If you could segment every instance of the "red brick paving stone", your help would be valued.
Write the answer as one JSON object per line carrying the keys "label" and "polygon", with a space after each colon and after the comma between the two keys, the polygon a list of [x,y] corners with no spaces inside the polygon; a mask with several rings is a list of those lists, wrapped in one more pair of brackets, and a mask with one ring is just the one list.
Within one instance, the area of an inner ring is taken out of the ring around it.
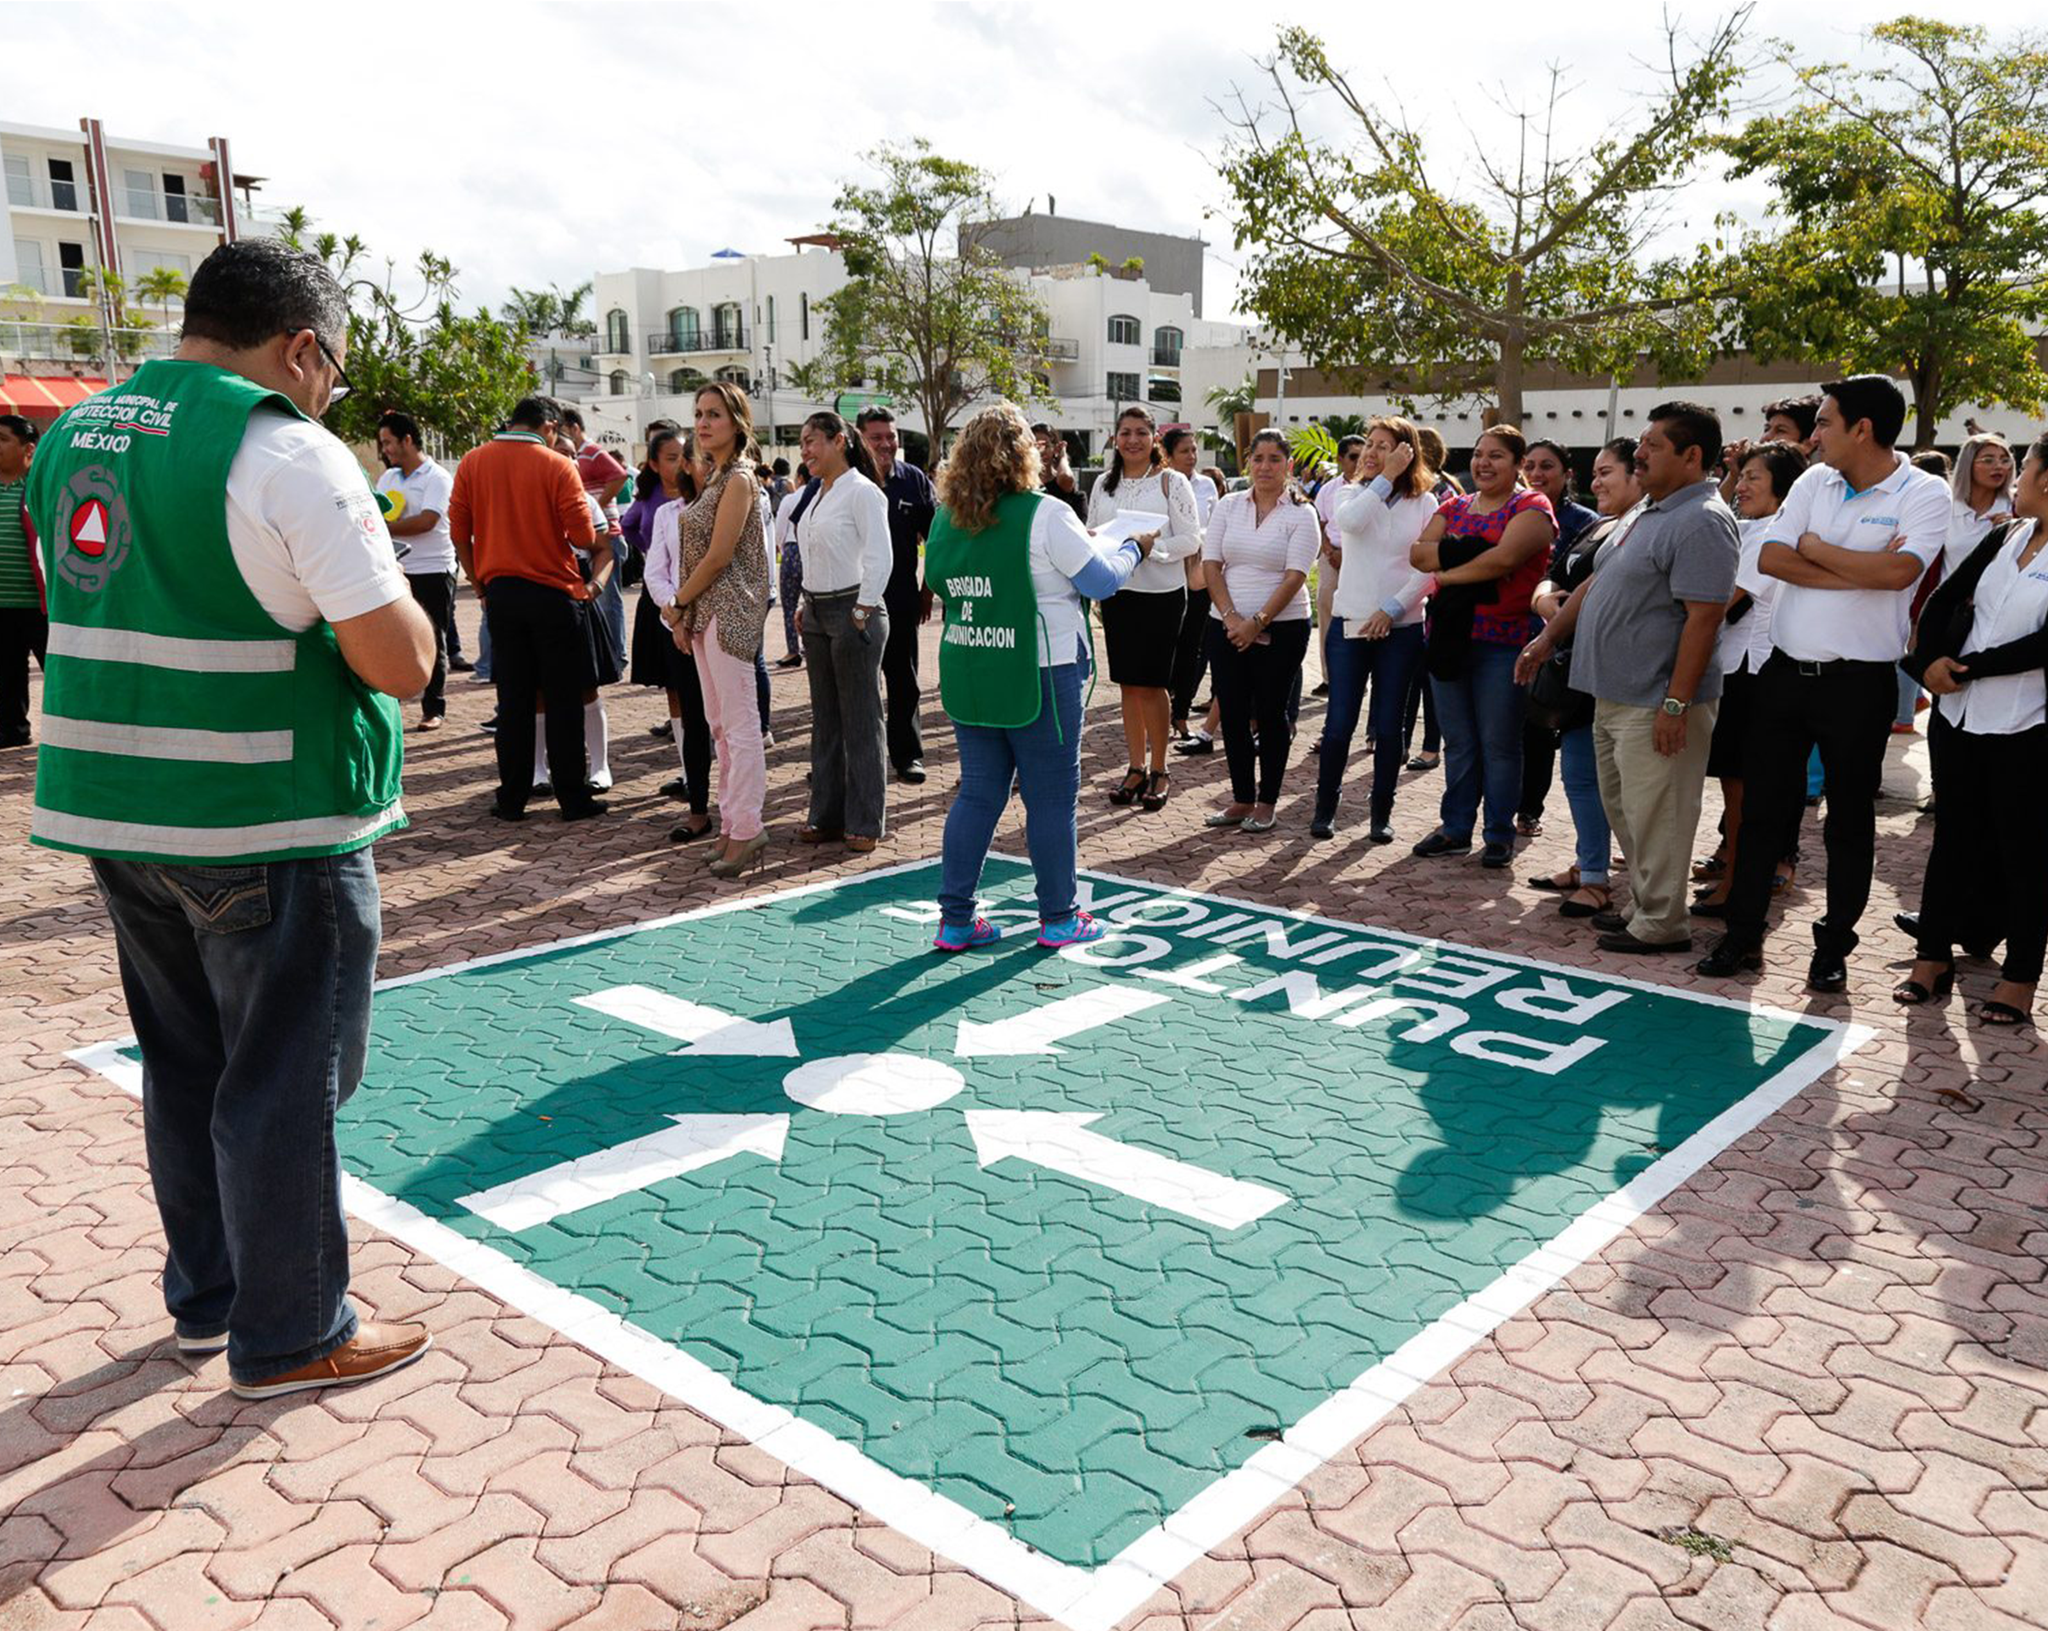
{"label": "red brick paving stone", "polygon": [[403,1591],[427,1591],[447,1586],[451,1575],[462,1575],[471,1561],[508,1537],[537,1536],[545,1520],[541,1514],[509,1493],[483,1496],[458,1518],[426,1531],[401,1538],[387,1530],[380,1538],[371,1560],[376,1570]]}
{"label": "red brick paving stone", "polygon": [[503,1540],[456,1568],[451,1584],[472,1588],[504,1611],[517,1631],[555,1631],[597,1606],[602,1594],[595,1586],[571,1585],[535,1561],[533,1537],[514,1537]]}
{"label": "red brick paving stone", "polygon": [[569,1451],[547,1451],[490,1478],[488,1491],[512,1493],[547,1515],[543,1534],[550,1537],[579,1534],[624,1510],[633,1498],[629,1492],[607,1489],[588,1481],[575,1468],[576,1457]]}
{"label": "red brick paving stone", "polygon": [[207,1553],[194,1548],[114,1582],[98,1599],[102,1612],[107,1605],[127,1604],[177,1631],[239,1631],[256,1623],[263,1611],[262,1602],[228,1597],[203,1571]]}
{"label": "red brick paving stone", "polygon": [[99,1604],[114,1583],[189,1551],[212,1552],[225,1537],[220,1525],[198,1510],[182,1509],[146,1517],[129,1531],[97,1547],[89,1556],[61,1560],[43,1574],[40,1582],[60,1607],[91,1608]]}
{"label": "red brick paving stone", "polygon": [[[1615,1245],[1506,1326],[1259,1525],[1273,1554],[1250,1562],[1240,1536],[1142,1607],[1146,1631],[1536,1626],[1536,1612],[1604,1603],[1608,1631],[1881,1625],[1905,1602],[1935,1631],[2048,1625],[2048,1449],[2042,1207],[2048,1207],[2048,1057],[2041,1044],[1890,1009],[1887,961],[1905,952],[1884,917],[1916,892],[1926,833],[1906,808],[1887,805],[1869,936],[1854,961],[1856,1019],[1880,1028],[1880,1044],[1740,1141]],[[449,1531],[525,1596],[509,1616],[472,1582],[425,1596],[421,1625],[451,1631],[556,1622],[576,1576],[604,1625],[603,1570],[621,1621],[688,1588],[724,1593],[678,1624],[709,1627],[738,1613],[749,1631],[848,1624],[834,1593],[789,1577],[746,1613],[776,1550],[849,1594],[878,1625],[909,1588],[927,1594],[895,1622],[922,1631],[1043,1624],[1040,1617],[849,1508],[398,1245],[358,1229],[358,1293],[367,1311],[433,1322],[440,1352],[405,1377],[323,1403],[240,1407],[219,1398],[220,1368],[163,1362],[157,1227],[142,1171],[138,1110],[56,1057],[124,1029],[104,922],[76,863],[16,845],[0,909],[45,931],[8,962],[0,1044],[0,1360],[32,1366],[37,1415],[0,1403],[1,1560],[46,1554],[56,1515],[92,1550],[142,1557],[156,1528],[211,1514],[228,1538],[159,1558],[145,1574],[212,1582],[260,1607],[259,1631],[329,1624],[292,1584],[424,1577]],[[667,806],[644,793],[673,761],[639,739],[657,703],[616,692],[623,812],[594,833],[534,829],[513,846],[476,819],[488,786],[485,689],[456,687],[453,732],[417,754],[413,831],[383,848],[388,975],[721,899],[657,841]],[[1084,812],[1086,864],[1550,956],[1579,954],[1527,894],[1479,874],[1350,846],[1310,863],[1298,840],[1299,762],[1277,835],[1225,848],[1196,835],[1221,767],[1178,766],[1176,802],[1143,822]],[[932,792],[898,802],[888,862],[933,852],[952,771],[949,746],[934,738]],[[1757,999],[1799,1009],[1800,941],[1820,896],[1797,891]],[[1339,1555],[1407,1569],[1379,1610],[1350,1606],[1312,1571]],[[1696,1562],[1643,1531],[1691,1522],[1736,1546],[1736,1564]],[[798,749],[772,756],[773,818],[786,827],[802,791]],[[779,851],[764,889],[858,867]],[[0,764],[0,825],[22,827],[26,763]],[[591,1489],[632,1497],[577,1533],[541,1540],[531,1530],[589,1517]],[[31,1586],[0,1611],[0,1631],[29,1603],[54,1626],[79,1623]],[[1103,697],[1084,747],[1091,779],[1114,757]],[[1563,862],[1570,836],[1559,820],[1517,870]],[[110,1604],[91,1631],[177,1631]],[[1405,784],[1396,821],[1424,821],[1436,778]],[[1972,1587],[1934,1558],[1982,1577],[2003,1548],[2013,1558],[2002,1583]],[[776,701],[791,726],[802,677],[777,676]],[[1959,1111],[1937,1089],[1967,1082],[1982,1108]],[[1505,1556],[1516,1606],[1492,1583]],[[115,1487],[169,1510],[131,1511]]]}
{"label": "red brick paving stone", "polygon": [[1632,1602],[1659,1597],[1656,1583],[1649,1575],[1594,1552],[1567,1550],[1562,1553],[1567,1568],[1555,1585],[1537,1602],[1515,1605],[1516,1620],[1531,1631],[1602,1631],[1615,1622]]}
{"label": "red brick paving stone", "polygon": [[336,1549],[291,1572],[274,1588],[277,1596],[305,1599],[341,1627],[374,1626],[380,1631],[396,1631],[424,1617],[433,1604],[424,1592],[402,1590],[372,1568],[373,1547],[367,1544]]}
{"label": "red brick paving stone", "polygon": [[1313,1514],[1305,1509],[1275,1511],[1246,1534],[1245,1545],[1255,1567],[1267,1560],[1285,1561],[1312,1573],[1336,1587],[1346,1607],[1379,1607],[1408,1578],[1411,1569],[1398,1552],[1370,1552],[1318,1527]]}

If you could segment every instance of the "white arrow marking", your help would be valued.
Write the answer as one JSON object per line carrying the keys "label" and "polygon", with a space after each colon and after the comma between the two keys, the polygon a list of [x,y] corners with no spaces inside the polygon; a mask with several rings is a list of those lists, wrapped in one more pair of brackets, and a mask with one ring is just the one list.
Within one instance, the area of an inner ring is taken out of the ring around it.
{"label": "white arrow marking", "polygon": [[982,1168],[1013,1157],[1104,1187],[1225,1230],[1234,1230],[1261,1217],[1290,1199],[1276,1190],[1235,1179],[1125,1144],[1086,1129],[1104,1113],[968,1110],[965,1116]]}
{"label": "white arrow marking", "polygon": [[1105,985],[1050,1002],[1023,1014],[990,1023],[959,1022],[954,1053],[961,1058],[1056,1054],[1064,1051],[1055,1045],[1058,1041],[1103,1024],[1112,1023],[1173,1000],[1170,995],[1119,986]]}
{"label": "white arrow marking", "polygon": [[767,1057],[797,1057],[800,1053],[788,1018],[763,1023],[680,999],[644,986],[628,985],[573,999],[579,1005],[689,1044],[677,1054]]}
{"label": "white arrow marking", "polygon": [[462,1198],[458,1204],[506,1230],[519,1231],[749,1151],[776,1162],[781,1160],[790,1117],[779,1115],[671,1115],[677,1125]]}

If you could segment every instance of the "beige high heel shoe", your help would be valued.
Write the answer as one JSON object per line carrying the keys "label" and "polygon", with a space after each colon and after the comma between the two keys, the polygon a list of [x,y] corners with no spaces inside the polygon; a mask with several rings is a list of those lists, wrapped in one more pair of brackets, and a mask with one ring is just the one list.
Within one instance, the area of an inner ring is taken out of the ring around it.
{"label": "beige high heel shoe", "polygon": [[765,863],[765,853],[770,841],[770,833],[765,828],[762,832],[741,844],[738,850],[711,862],[708,869],[712,875],[725,880],[737,879],[753,866]]}

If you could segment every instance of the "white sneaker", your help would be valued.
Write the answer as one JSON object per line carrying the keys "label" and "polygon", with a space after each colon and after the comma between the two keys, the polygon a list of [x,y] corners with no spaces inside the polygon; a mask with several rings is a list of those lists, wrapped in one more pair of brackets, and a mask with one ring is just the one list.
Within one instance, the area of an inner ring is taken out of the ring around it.
{"label": "white sneaker", "polygon": [[224,1331],[214,1335],[196,1336],[176,1335],[176,1344],[178,1351],[185,1354],[205,1355],[223,1352],[228,1346],[228,1334]]}

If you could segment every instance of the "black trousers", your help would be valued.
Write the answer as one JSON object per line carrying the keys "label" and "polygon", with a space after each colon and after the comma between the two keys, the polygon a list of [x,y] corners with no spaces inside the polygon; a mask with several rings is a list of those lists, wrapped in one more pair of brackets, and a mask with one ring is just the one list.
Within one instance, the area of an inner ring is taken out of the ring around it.
{"label": "black trousers", "polygon": [[883,654],[882,673],[886,690],[886,736],[890,764],[899,772],[911,763],[921,761],[924,753],[921,729],[921,698],[918,675],[921,593],[913,573],[906,587],[892,580],[883,597],[889,620],[889,635]]}
{"label": "black trousers", "polygon": [[447,656],[451,663],[462,660],[463,654],[459,628],[456,615],[457,579],[450,574],[450,593],[443,625]]}
{"label": "black trousers", "polygon": [[695,658],[671,646],[669,657],[669,688],[679,696],[681,712],[675,724],[681,733],[681,768],[687,786],[686,797],[692,814],[706,814],[709,809],[714,740],[706,711],[700,675]]}
{"label": "black trousers", "polygon": [[501,808],[523,810],[531,791],[534,767],[534,703],[537,693],[544,703],[550,773],[556,801],[566,811],[589,803],[583,700],[589,673],[588,637],[569,593],[524,579],[499,576],[486,585],[486,608],[492,644],[492,670],[498,705],[496,749],[500,781],[498,801]]}
{"label": "black trousers", "polygon": [[48,623],[43,611],[33,608],[0,608],[0,746],[25,746],[31,739],[29,712],[29,659],[32,654],[39,666],[45,666]]}
{"label": "black trousers", "polygon": [[1276,803],[1294,735],[1289,702],[1298,702],[1300,681],[1310,630],[1308,619],[1289,620],[1271,625],[1268,641],[1240,652],[1229,640],[1220,621],[1212,618],[1208,632],[1209,661],[1219,710],[1234,803]]}
{"label": "black trousers", "polygon": [[434,625],[436,634],[436,651],[434,669],[421,699],[424,718],[442,717],[446,713],[445,690],[449,658],[447,631],[452,619],[455,580],[452,575],[443,573],[406,574],[406,580],[413,597]]}
{"label": "black trousers", "polygon": [[1923,885],[1917,955],[1928,961],[1947,961],[1957,944],[2005,942],[2002,978],[2022,985],[2039,981],[2048,944],[2048,849],[2042,843],[2042,812],[2048,796],[2048,724],[2005,735],[1973,734],[1950,725],[1937,709],[1931,714],[1930,743],[1936,810],[1935,834]]}
{"label": "black trousers", "polygon": [[[1818,948],[1845,954],[1858,943],[1856,925],[1868,901],[1874,869],[1876,801],[1898,695],[1895,665],[1861,660],[1802,665],[1775,651],[1758,673],[1744,767],[1744,828],[1763,835],[1796,833],[1804,808],[1807,760],[1818,747],[1827,787],[1823,835],[1827,861],[1826,916],[1813,927]],[[1765,930],[1772,880],[1784,848],[1782,841],[1739,844],[1727,910],[1730,934],[1760,941]]]}
{"label": "black trousers", "polygon": [[1205,635],[1210,619],[1211,598],[1207,588],[1189,590],[1173,658],[1171,692],[1171,720],[1178,722],[1188,719],[1207,664]]}
{"label": "black trousers", "polygon": [[1434,696],[1428,682],[1426,663],[1417,665],[1405,703],[1403,714],[1403,745],[1405,750],[1412,742],[1419,712],[1422,722],[1422,753],[1435,754],[1441,751],[1441,737],[1437,719]]}
{"label": "black trousers", "polygon": [[1540,818],[1553,783],[1558,749],[1558,732],[1530,723],[1525,723],[1523,742],[1523,773],[1518,815],[1534,820]]}

